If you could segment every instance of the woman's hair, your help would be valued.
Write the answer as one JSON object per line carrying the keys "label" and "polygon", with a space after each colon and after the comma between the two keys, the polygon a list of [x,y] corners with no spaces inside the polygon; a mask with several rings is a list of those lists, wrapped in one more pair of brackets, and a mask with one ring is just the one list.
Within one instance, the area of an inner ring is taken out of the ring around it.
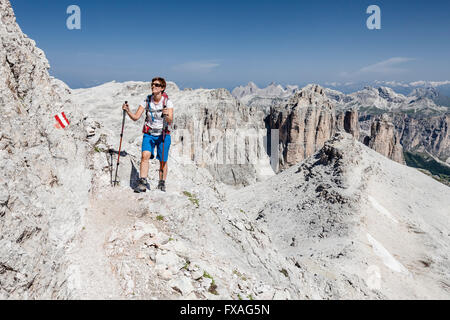
{"label": "woman's hair", "polygon": [[159,81],[163,86],[163,93],[166,88],[166,82],[164,78],[158,77],[156,77],[152,79],[152,84],[155,81]]}

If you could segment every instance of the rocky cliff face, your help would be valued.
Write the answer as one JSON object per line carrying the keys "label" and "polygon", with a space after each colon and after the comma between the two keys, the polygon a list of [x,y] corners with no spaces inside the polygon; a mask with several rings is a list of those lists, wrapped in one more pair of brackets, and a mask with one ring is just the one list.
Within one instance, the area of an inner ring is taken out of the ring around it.
{"label": "rocky cliff face", "polygon": [[364,138],[364,143],[371,148],[394,161],[404,164],[405,162],[403,154],[403,149],[397,137],[394,125],[391,123],[387,117],[383,117],[373,121],[371,127],[371,133],[370,137],[368,136]]}
{"label": "rocky cliff face", "polygon": [[[422,152],[426,151],[445,162],[450,159],[450,138],[449,134],[450,118],[450,114],[446,113],[441,115],[425,117],[421,116],[415,116],[402,113],[390,113],[384,115],[394,124],[397,138],[405,151],[416,152]],[[360,126],[362,131],[369,135],[371,126],[374,120],[380,117],[373,115],[364,115],[360,117]]]}
{"label": "rocky cliff face", "polygon": [[183,150],[188,150],[187,156],[199,166],[208,168],[213,177],[219,181],[233,185],[248,185],[264,178],[265,174],[273,175],[269,158],[266,152],[266,139],[267,131],[264,125],[264,113],[256,108],[249,108],[237,101],[226,89],[204,90],[197,90],[182,92],[172,95],[177,107],[177,111],[175,123],[176,127],[176,141],[179,141],[179,153]]}
{"label": "rocky cliff face", "polygon": [[358,117],[358,111],[355,109],[351,109],[353,110],[348,110],[344,112],[339,112],[337,115],[337,129],[351,134],[354,138],[358,140],[359,139],[360,131]]}
{"label": "rocky cliff face", "polygon": [[[390,117],[395,126],[396,136],[406,151],[421,151],[425,150],[445,161],[450,158],[450,140],[448,136],[448,109],[433,102],[433,90],[428,95],[418,89],[407,96],[398,93],[387,87],[365,87],[364,89],[350,94],[345,94],[335,90],[323,88],[325,95],[336,108],[336,129],[351,133],[357,140],[360,136],[362,142],[366,135],[371,136],[371,130],[372,122],[382,114]],[[239,93],[239,99],[244,103],[269,115],[272,109],[276,110],[279,106],[287,105],[292,98],[293,92],[275,95],[267,95],[249,87],[247,90],[236,90],[235,93]],[[377,144],[377,150],[389,150],[390,146],[398,143],[385,140],[386,145],[382,146],[383,141],[379,140]],[[400,155],[398,147],[391,156],[403,163],[403,159]],[[361,116],[359,124],[355,121]],[[363,133],[360,135],[360,128]],[[304,88],[312,87],[310,85]]]}
{"label": "rocky cliff face", "polygon": [[[324,88],[325,95],[335,104],[337,115],[337,129],[350,132],[344,128],[344,119],[348,110],[357,110],[361,118],[360,126],[364,134],[360,136],[362,141],[366,135],[370,135],[370,130],[373,119],[378,118],[382,114],[389,114],[395,126],[397,136],[406,151],[427,151],[444,161],[450,159],[450,140],[448,136],[448,115],[449,98],[443,96],[436,88],[418,88],[406,96],[398,93],[388,87],[372,87],[368,86],[361,90],[350,94],[346,94],[328,88]],[[273,95],[267,95],[255,86],[256,85],[245,87],[240,87],[233,91],[244,104],[263,110],[266,114],[270,114],[270,107],[275,107],[279,105],[285,105],[295,92],[286,90],[283,94]],[[351,133],[357,137],[358,133],[352,129]],[[356,129],[355,123],[351,123],[352,127]]]}
{"label": "rocky cliff face", "polygon": [[[449,143],[446,116],[430,116],[430,114],[442,113],[446,108],[435,105],[433,101],[426,97],[406,96],[398,94],[391,89],[386,87],[373,88],[367,87],[362,90],[348,95],[326,88],[322,89],[325,98],[329,98],[328,104],[336,106],[336,124],[332,127],[351,134],[357,139],[364,140],[368,134],[367,143],[395,161],[404,162],[400,145],[405,145],[405,149],[423,148],[444,160],[448,155]],[[312,153],[311,135],[314,131],[314,125],[310,126],[316,115],[312,112],[307,113],[306,118],[313,117],[305,121],[309,126],[301,125],[307,131],[312,130],[304,144],[294,145],[291,141],[285,146],[291,131],[299,141],[303,139],[301,134],[297,134],[287,123],[301,121],[303,117],[297,118],[286,112],[285,106],[291,105],[292,94],[268,96],[253,90],[237,90],[241,101],[269,115],[270,121],[269,127],[280,129],[281,148],[283,151],[281,155],[281,169],[294,164],[299,159],[303,159]],[[390,132],[390,125],[385,123],[381,126],[378,120],[379,114],[394,110],[395,135]],[[284,108],[286,114],[280,117],[273,114],[278,112]],[[310,90],[313,86],[309,85],[302,90]],[[368,143],[368,138],[372,138],[372,143]],[[375,120],[374,129],[370,129]],[[363,115],[360,122],[359,114]],[[409,126],[413,122],[416,126]],[[311,147],[305,149],[307,145]]]}
{"label": "rocky cliff face", "polygon": [[[43,52],[35,46],[35,42],[22,33],[16,22],[12,8],[8,0],[0,0],[0,112],[1,116],[0,139],[0,298],[66,298],[70,296],[70,285],[66,252],[81,225],[80,221],[87,204],[87,199],[90,183],[90,176],[85,164],[87,151],[84,142],[84,130],[81,115],[73,109],[67,96],[68,88],[62,83],[51,78],[48,73],[49,65]],[[53,127],[55,122],[54,115],[64,110],[71,124],[67,130],[58,130]]]}
{"label": "rocky cliff face", "polygon": [[336,118],[334,106],[329,99],[325,96],[323,88],[317,85],[310,85],[295,94],[288,104],[272,108],[268,120],[268,124],[271,129],[279,129],[280,169],[285,169],[310,156],[316,151],[321,148],[324,144],[334,133],[336,129]]}
{"label": "rocky cliff face", "polygon": [[427,151],[444,161],[450,160],[450,114],[445,114],[439,116],[420,118],[411,117],[403,115],[393,115],[392,120],[400,137],[400,141],[404,149],[410,151]]}
{"label": "rocky cliff face", "polygon": [[357,108],[361,117],[360,125],[363,130],[369,130],[373,120],[384,114],[390,118],[395,127],[396,135],[404,149],[408,151],[425,150],[440,158],[444,161],[450,157],[450,141],[448,133],[449,119],[449,115],[445,97],[441,95],[438,91],[432,88],[415,90],[407,96],[395,93],[392,89],[384,87],[375,88],[367,87],[362,90],[348,95],[343,94],[337,91],[326,89],[326,95],[335,102],[337,110],[345,109],[350,107]]}

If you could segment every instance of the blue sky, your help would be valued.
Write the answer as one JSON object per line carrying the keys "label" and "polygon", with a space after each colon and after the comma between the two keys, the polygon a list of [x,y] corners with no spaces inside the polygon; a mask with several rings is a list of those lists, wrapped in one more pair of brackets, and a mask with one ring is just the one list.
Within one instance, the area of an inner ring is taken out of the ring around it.
{"label": "blue sky", "polygon": [[[112,80],[120,81],[135,80],[149,81],[153,77],[159,75],[177,83],[181,87],[229,88],[252,81],[262,87],[273,81],[282,84],[294,84],[382,80],[410,81],[419,80],[450,80],[450,1],[394,1],[324,0],[320,1],[282,0],[209,1],[97,0],[11,0],[19,24],[24,32],[44,50],[51,65],[51,74],[64,81],[73,88],[94,86]],[[366,26],[367,6],[377,4],[381,10],[381,30],[369,30]],[[74,4],[81,8],[81,30],[70,30],[66,27],[67,7]]]}

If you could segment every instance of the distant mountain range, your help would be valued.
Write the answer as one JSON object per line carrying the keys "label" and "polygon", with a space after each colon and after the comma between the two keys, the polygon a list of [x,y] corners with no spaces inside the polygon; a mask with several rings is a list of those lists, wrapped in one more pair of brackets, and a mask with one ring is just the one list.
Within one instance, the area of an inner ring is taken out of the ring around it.
{"label": "distant mountain range", "polygon": [[293,94],[300,87],[297,85],[288,85],[285,87],[279,84],[272,83],[265,88],[259,88],[254,82],[250,82],[245,86],[241,86],[237,87],[232,91],[232,95],[239,99],[251,95],[255,95],[267,97],[280,97],[289,96]]}
{"label": "distant mountain range", "polygon": [[[418,155],[428,152],[445,163],[450,163],[450,143],[449,132],[450,124],[450,98],[441,91],[449,85],[449,81],[441,82],[427,82],[423,81],[411,83],[385,82],[378,81],[376,86],[367,85],[351,93],[335,90],[340,84],[334,83],[323,89],[325,95],[334,105],[337,113],[344,113],[349,110],[357,110],[360,129],[364,134],[360,136],[370,135],[372,121],[386,114],[394,125],[396,138],[402,145],[405,151]],[[240,86],[231,91],[234,96],[247,106],[262,110],[265,114],[269,115],[273,109],[290,103],[299,92],[315,85],[310,84],[300,89],[296,86],[292,85],[284,87],[274,83],[265,88],[259,88],[252,82],[245,86]],[[353,84],[348,83],[343,85],[348,89]],[[402,88],[401,92],[397,92],[397,88]]]}
{"label": "distant mountain range", "polygon": [[414,91],[410,93],[410,96],[415,96],[428,98],[434,101],[437,105],[450,107],[450,97],[446,95],[443,94],[440,90],[435,87],[427,87],[425,88],[417,88],[413,90]]}
{"label": "distant mountain range", "polygon": [[[408,84],[404,84],[397,82],[385,82],[383,86],[381,81],[377,81],[378,86],[367,85],[352,92],[348,92],[352,85],[351,83],[344,84],[346,90],[338,90],[339,84],[331,82],[325,90],[328,97],[335,102],[338,109],[356,108],[363,111],[369,110],[384,112],[389,111],[422,112],[426,114],[440,113],[449,111],[450,103],[450,97],[442,92],[442,88],[450,87],[450,81],[438,82],[429,82],[421,81]],[[272,83],[265,88],[259,88],[254,82],[250,82],[245,86],[240,86],[232,90],[232,95],[240,100],[245,104],[252,106],[256,105],[266,107],[279,103],[287,101],[299,89],[299,85],[288,85],[284,87],[279,84]]]}
{"label": "distant mountain range", "polygon": [[377,80],[370,82],[348,82],[344,83],[336,82],[327,82],[323,83],[323,86],[344,92],[345,93],[351,93],[362,89],[367,86],[377,87],[381,86],[388,87],[392,89],[401,94],[408,95],[416,89],[419,88],[434,88],[439,91],[442,95],[450,96],[450,81],[416,81],[412,82],[390,81],[381,81]]}
{"label": "distant mountain range", "polygon": [[348,109],[355,108],[362,112],[368,112],[372,114],[395,111],[396,112],[419,113],[427,115],[431,114],[444,113],[448,111],[448,106],[437,105],[436,101],[444,100],[442,95],[438,94],[434,88],[427,89],[425,88],[418,89],[412,92],[407,96],[396,92],[391,88],[382,86],[376,88],[368,86],[360,90],[350,94],[344,94],[336,90],[326,89],[325,91],[328,97],[335,101],[337,109]]}
{"label": "distant mountain range", "polygon": [[[442,81],[416,81],[412,82],[390,81],[382,81],[376,80],[374,81],[350,82],[319,82],[318,84],[324,87],[340,91],[347,94],[361,90],[365,87],[369,86],[374,87],[379,87],[381,86],[388,87],[401,94],[408,95],[416,89],[421,88],[434,88],[442,94],[450,97],[450,80]],[[246,87],[253,86],[255,90],[263,90],[279,86],[283,91],[289,88],[302,87],[308,84],[306,82],[294,85],[289,85],[283,86],[273,82],[265,88],[259,88],[254,82],[250,82],[246,85],[236,87],[237,91],[241,90]]]}

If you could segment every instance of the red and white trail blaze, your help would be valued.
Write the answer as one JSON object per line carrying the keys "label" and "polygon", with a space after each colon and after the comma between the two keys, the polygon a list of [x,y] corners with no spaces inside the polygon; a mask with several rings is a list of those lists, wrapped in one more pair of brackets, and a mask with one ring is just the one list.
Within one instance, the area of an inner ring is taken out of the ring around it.
{"label": "red and white trail blaze", "polygon": [[57,125],[56,123],[55,127],[60,128],[64,128],[68,126],[70,124],[64,112],[62,112],[54,116],[57,121]]}

